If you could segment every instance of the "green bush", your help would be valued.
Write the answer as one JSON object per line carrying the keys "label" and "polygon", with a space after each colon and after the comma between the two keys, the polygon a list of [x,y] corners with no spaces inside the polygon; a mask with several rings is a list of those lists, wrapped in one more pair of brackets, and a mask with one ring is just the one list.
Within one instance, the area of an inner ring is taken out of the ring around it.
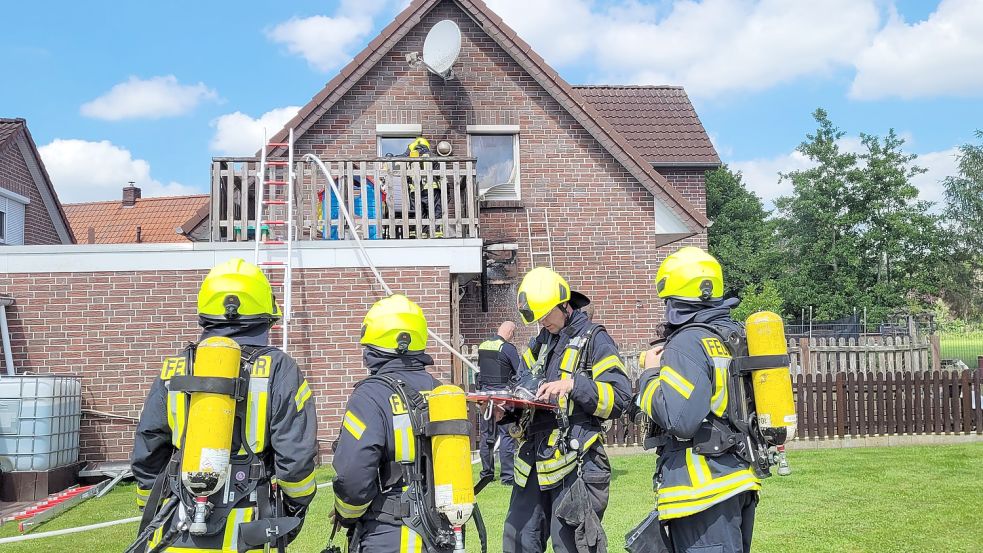
{"label": "green bush", "polygon": [[766,280],[759,288],[758,285],[749,285],[745,287],[739,295],[741,302],[739,306],[732,311],[732,316],[735,320],[744,321],[752,314],[761,311],[770,311],[781,314],[783,304],[784,300],[781,296],[775,283],[770,280]]}

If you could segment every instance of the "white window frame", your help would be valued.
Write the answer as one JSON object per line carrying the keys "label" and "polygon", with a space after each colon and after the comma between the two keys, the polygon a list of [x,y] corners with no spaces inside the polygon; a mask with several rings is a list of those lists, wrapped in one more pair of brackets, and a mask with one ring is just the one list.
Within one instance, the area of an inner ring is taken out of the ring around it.
{"label": "white window frame", "polygon": [[481,201],[521,201],[521,173],[520,146],[521,134],[519,125],[467,125],[467,145],[469,157],[475,157],[472,149],[471,138],[475,135],[500,135],[504,136],[509,135],[513,135],[513,156],[515,163],[514,198],[498,198],[484,199]]}
{"label": "white window frame", "polygon": [[[3,215],[1,223],[4,227],[0,229],[0,244],[6,245],[21,245],[25,242],[26,226],[26,208],[30,203],[30,199],[26,197],[11,191],[4,188],[0,188],[0,211]],[[19,236],[21,242],[15,242],[11,244],[9,226],[11,220],[10,213],[13,211],[17,211],[19,215],[13,219],[20,222],[23,227],[19,229],[19,232],[15,232],[13,236]]]}
{"label": "white window frame", "polygon": [[2,206],[5,208],[0,210],[0,244],[6,244],[6,220],[7,222],[6,206]]}
{"label": "white window frame", "polygon": [[411,142],[422,135],[422,124],[376,124],[376,155],[382,158],[382,139],[387,138],[408,138]]}

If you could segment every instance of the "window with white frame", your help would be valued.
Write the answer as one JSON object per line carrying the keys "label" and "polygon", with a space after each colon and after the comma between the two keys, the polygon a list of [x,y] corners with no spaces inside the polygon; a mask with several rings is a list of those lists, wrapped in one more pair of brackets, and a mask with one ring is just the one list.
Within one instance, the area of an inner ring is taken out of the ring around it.
{"label": "window with white frame", "polygon": [[26,206],[31,200],[0,187],[0,244],[7,245],[23,245],[25,238],[25,224]]}
{"label": "window with white frame", "polygon": [[390,136],[377,136],[378,148],[378,156],[383,157],[390,155],[399,157],[405,154],[408,147],[416,138],[415,136],[400,136],[396,137]]}
{"label": "window with white frame", "polygon": [[481,200],[516,200],[520,198],[519,166],[519,136],[517,128],[490,126],[485,128],[468,126],[469,156],[476,158],[477,183]]}

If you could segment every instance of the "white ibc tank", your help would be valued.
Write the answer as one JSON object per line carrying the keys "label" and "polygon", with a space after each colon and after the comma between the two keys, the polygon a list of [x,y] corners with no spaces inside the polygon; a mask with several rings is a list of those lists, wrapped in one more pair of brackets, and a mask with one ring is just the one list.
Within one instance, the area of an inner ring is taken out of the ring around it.
{"label": "white ibc tank", "polygon": [[78,378],[61,376],[40,375],[36,376],[3,376],[0,380],[0,468],[3,472],[18,471],[45,471],[77,462],[79,454],[79,436],[81,412],[81,384]]}

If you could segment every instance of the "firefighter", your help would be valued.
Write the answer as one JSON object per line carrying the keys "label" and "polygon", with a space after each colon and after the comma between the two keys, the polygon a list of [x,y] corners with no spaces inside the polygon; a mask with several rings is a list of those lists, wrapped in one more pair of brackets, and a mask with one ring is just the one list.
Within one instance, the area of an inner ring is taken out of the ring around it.
{"label": "firefighter", "polygon": [[[236,551],[242,544],[254,546],[239,549],[262,549],[263,542],[257,543],[257,534],[272,538],[274,547],[281,547],[296,536],[315,494],[314,465],[317,452],[316,416],[310,388],[295,360],[279,349],[269,345],[269,330],[281,315],[268,280],[258,267],[239,258],[216,265],[203,280],[198,295],[198,320],[202,330],[200,345],[220,337],[231,338],[238,347],[241,396],[235,402],[235,415],[229,459],[229,480],[221,490],[207,498],[212,507],[207,520],[207,533],[195,535],[180,527],[183,513],[164,519],[147,544],[150,548],[166,546],[160,541],[171,540],[165,551]],[[182,447],[190,448],[194,432],[210,432],[219,421],[187,420],[190,392],[173,383],[195,382],[195,343],[178,355],[164,359],[162,371],[152,384],[135,434],[131,465],[137,483],[136,500],[145,513],[143,531],[150,517],[176,496],[182,498],[181,477],[177,472]],[[279,517],[299,518],[296,528],[286,536],[268,533],[270,520],[291,523]]]}
{"label": "firefighter", "polygon": [[[439,178],[435,176],[428,178],[427,169],[433,165],[417,162],[421,169],[420,176],[423,185],[420,194],[421,217],[426,223],[432,214],[436,222],[443,216],[443,210]],[[404,153],[404,157],[417,158],[430,158],[432,153],[430,142],[425,137],[421,136],[410,143]],[[418,190],[418,186],[412,179],[408,177],[409,203],[408,211],[411,215],[415,213],[415,196]],[[433,238],[443,238],[443,230],[438,224],[433,231]],[[431,232],[428,224],[423,227],[424,239]],[[415,238],[415,229],[411,231],[410,238]]]}
{"label": "firefighter", "polygon": [[[500,391],[508,389],[515,381],[521,361],[517,349],[512,343],[517,326],[510,320],[501,324],[496,335],[480,344],[478,353],[479,379],[479,391]],[[494,478],[495,470],[494,445],[499,440],[499,457],[501,464],[501,483],[510,486],[513,482],[513,459],[515,442],[509,432],[510,424],[497,424],[494,418],[481,417],[480,422],[479,450],[482,463],[481,478],[488,477]]]}
{"label": "firefighter", "polygon": [[335,447],[333,465],[336,475],[333,481],[335,499],[333,519],[352,530],[351,550],[366,553],[423,552],[423,537],[401,521],[401,493],[405,485],[401,463],[412,461],[416,455],[416,441],[408,412],[410,408],[383,379],[372,377],[385,377],[402,382],[414,393],[427,393],[441,384],[426,371],[435,361],[424,351],[428,338],[427,322],[421,308],[405,296],[396,294],[376,302],[364,317],[360,342],[363,347],[363,363],[371,375],[357,385],[349,398],[339,437]]}
{"label": "firefighter", "polygon": [[511,553],[544,552],[550,539],[555,552],[606,551],[606,538],[600,523],[608,502],[611,468],[603,444],[602,424],[605,420],[619,417],[630,402],[631,390],[617,346],[602,326],[590,322],[580,309],[591,303],[587,297],[571,289],[564,278],[548,268],[535,268],[525,276],[518,290],[517,304],[522,320],[528,325],[537,322],[543,327],[522,356],[521,373],[525,388],[534,390],[539,401],[556,401],[558,410],[528,410],[510,415],[517,420],[514,483],[503,534],[503,551]]}
{"label": "firefighter", "polygon": [[703,551],[738,553],[749,551],[760,482],[743,454],[746,437],[739,435],[729,417],[728,403],[737,395],[728,391],[728,370],[733,355],[722,338],[729,331],[742,331],[741,325],[731,318],[730,312],[739,302],[735,299],[723,299],[723,278],[721,266],[715,258],[699,248],[685,247],[667,257],[658,270],[656,280],[657,290],[666,305],[665,344],[646,352],[639,384],[639,407],[654,423],[655,434],[646,446],[656,446],[658,455],[656,485],[659,520],[668,533],[670,550],[676,553]]}

